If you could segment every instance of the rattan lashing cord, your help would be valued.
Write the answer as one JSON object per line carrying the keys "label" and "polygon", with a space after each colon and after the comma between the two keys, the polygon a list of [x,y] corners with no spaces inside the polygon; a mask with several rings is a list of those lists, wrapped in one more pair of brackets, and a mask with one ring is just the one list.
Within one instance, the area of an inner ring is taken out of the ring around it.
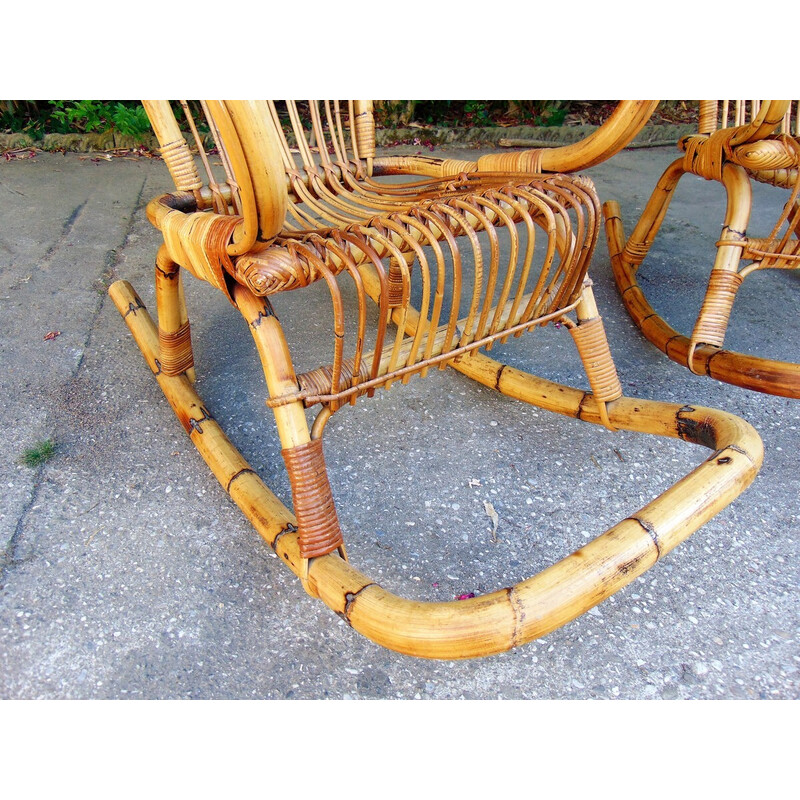
{"label": "rattan lashing cord", "polygon": [[569,330],[574,340],[589,381],[593,396],[598,405],[602,421],[605,427],[612,428],[608,415],[607,404],[621,397],[623,392],[604,329],[602,318],[598,316],[587,320],[583,320],[577,325],[570,325]]}
{"label": "rattan lashing cord", "polygon": [[326,470],[321,439],[314,439],[307,443],[284,449],[281,452],[286,464],[292,491],[295,515],[298,522],[300,555],[307,560],[342,548],[343,540]]}
{"label": "rattan lashing cord", "polygon": [[707,291],[694,329],[690,341],[693,349],[700,344],[707,344],[718,347],[722,346],[726,332],[731,312],[737,293],[743,283],[743,276],[736,271],[715,269],[711,272]]}
{"label": "rattan lashing cord", "polygon": [[191,368],[194,364],[190,326],[188,321],[174,332],[165,332],[160,326],[158,331],[159,343],[159,360],[163,373],[170,376],[182,374]]}
{"label": "rattan lashing cord", "polygon": [[189,191],[194,193],[202,188],[203,182],[196,168],[193,156],[184,138],[173,142],[160,146],[160,153],[174,181],[178,191]]}

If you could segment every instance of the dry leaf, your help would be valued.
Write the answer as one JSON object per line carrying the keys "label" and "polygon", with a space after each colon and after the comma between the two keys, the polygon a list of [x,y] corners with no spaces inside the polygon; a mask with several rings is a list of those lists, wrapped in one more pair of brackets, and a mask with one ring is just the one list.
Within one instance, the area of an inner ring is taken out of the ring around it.
{"label": "dry leaf", "polygon": [[488,501],[484,501],[484,506],[487,516],[489,516],[492,522],[492,530],[491,535],[492,541],[497,541],[496,533],[499,522],[499,517],[492,504]]}

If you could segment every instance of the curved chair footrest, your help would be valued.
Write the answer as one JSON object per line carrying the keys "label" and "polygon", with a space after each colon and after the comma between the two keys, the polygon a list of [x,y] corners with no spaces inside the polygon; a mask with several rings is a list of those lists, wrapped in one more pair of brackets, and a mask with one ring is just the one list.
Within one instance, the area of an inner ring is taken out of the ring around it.
{"label": "curved chair footrest", "polygon": [[[712,449],[712,455],[660,496],[571,555],[529,579],[487,595],[461,601],[423,602],[407,600],[388,592],[334,553],[312,559],[304,577],[295,517],[250,468],[213,419],[186,375],[168,376],[159,370],[156,358],[158,338],[157,328],[129,283],[119,280],[109,291],[181,423],[219,481],[262,536],[313,595],[317,596],[361,634],[388,648],[419,657],[451,659],[477,657],[502,652],[542,636],[577,617],[635,579],[739,495],[756,476],[764,453],[760,437],[748,423],[723,411],[620,397],[607,406],[613,427],[678,438]],[[478,354],[458,360],[453,366],[468,376],[511,397],[597,424],[602,416],[591,394],[541,379]]]}
{"label": "curved chair footrest", "polygon": [[791,398],[800,398],[800,364],[765,358],[706,344],[697,345],[693,350],[691,340],[674,329],[655,310],[647,299],[637,280],[638,265],[622,257],[626,242],[617,202],[609,201],[603,207],[606,224],[606,232],[614,278],[623,302],[634,323],[648,340],[672,360],[698,374],[705,374],[714,379],[743,388],[773,395]]}

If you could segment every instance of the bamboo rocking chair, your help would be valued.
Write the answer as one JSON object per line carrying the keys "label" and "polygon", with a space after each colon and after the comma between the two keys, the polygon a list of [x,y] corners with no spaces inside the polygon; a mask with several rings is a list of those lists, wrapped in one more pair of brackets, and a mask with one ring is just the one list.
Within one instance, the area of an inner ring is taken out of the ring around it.
{"label": "bamboo rocking chair", "polygon": [[[800,122],[795,108],[793,131],[790,101],[751,101],[749,109],[744,101],[701,101],[698,134],[684,137],[678,145],[685,153],[665,170],[629,239],[625,240],[618,202],[610,201],[604,204],[607,238],[615,279],[626,308],[646,338],[669,357],[699,375],[704,375],[745,388],[785,397],[800,398],[800,364],[724,349],[723,345],[737,293],[746,277],[764,269],[797,269],[800,265],[800,211],[798,170],[800,166]],[[681,178],[688,173],[722,183],[727,197],[727,208],[708,284],[693,330],[688,337],[678,332],[653,309],[637,279],[637,272],[653,244]],[[761,239],[747,233],[752,209],[752,180],[787,189],[789,198],[770,233]]]}
{"label": "bamboo rocking chair", "polygon": [[[371,103],[207,102],[201,104],[226,174],[218,180],[197,136],[211,178],[204,182],[168,102],[145,102],[177,191],[150,202],[147,215],[165,238],[156,260],[157,327],[129,283],[118,280],[109,291],[182,425],[230,496],[305,587],[364,635],[390,648],[416,656],[465,659],[500,652],[539,637],[570,621],[635,579],[741,493],[761,467],[762,447],[758,434],[740,418],[713,409],[624,398],[586,273],[600,227],[600,205],[589,179],[546,172],[552,168],[574,170],[607,157],[628,142],[652,112],[652,103],[622,103],[605,132],[576,148],[488,157],[477,162],[376,156]],[[322,435],[329,417],[344,406],[446,365],[510,397],[602,426],[678,438],[710,448],[712,454],[672,488],[568,557],[515,586],[458,602],[416,602],[397,597],[358,571],[349,563],[323,458]],[[183,270],[216,286],[243,315],[260,355],[292,490],[293,513],[271,492],[232,445],[195,390],[190,330],[182,286]],[[480,350],[550,323],[562,323],[574,337],[592,391],[564,386],[499,363]],[[332,326],[329,362],[298,374],[275,309],[282,293],[317,283],[328,288]],[[197,104],[183,104],[191,131]],[[320,408],[311,426],[305,410]],[[415,175],[403,182],[382,175]]]}

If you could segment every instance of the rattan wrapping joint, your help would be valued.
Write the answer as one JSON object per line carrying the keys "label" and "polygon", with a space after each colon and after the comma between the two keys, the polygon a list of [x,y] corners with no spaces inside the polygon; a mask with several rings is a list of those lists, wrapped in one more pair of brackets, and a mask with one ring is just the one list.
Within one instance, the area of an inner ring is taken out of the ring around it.
{"label": "rattan wrapping joint", "polygon": [[537,174],[542,173],[542,160],[544,149],[530,149],[517,152],[497,154],[490,154],[479,158],[477,162],[478,171],[491,171],[515,173],[528,173]]}
{"label": "rattan wrapping joint", "polygon": [[194,158],[185,140],[181,139],[160,147],[160,153],[172,177],[178,191],[193,191],[201,189],[203,184],[195,165]]}
{"label": "rattan wrapping joint", "polygon": [[369,110],[364,110],[356,113],[355,122],[355,134],[359,156],[363,159],[374,158],[376,150],[375,145],[375,126],[373,113]]}
{"label": "rattan wrapping joint", "polygon": [[365,360],[361,361],[358,372],[354,380],[354,358],[347,358],[342,361],[338,387],[333,387],[332,382],[333,370],[332,366],[323,366],[299,375],[298,380],[302,392],[312,396],[321,395],[335,394],[343,389],[358,385],[370,379],[370,364]]}
{"label": "rattan wrapping joint", "polygon": [[742,275],[733,271],[716,269],[711,272],[708,288],[691,340],[692,347],[703,343],[721,348],[723,343],[731,312],[736,295],[743,281]]}
{"label": "rattan wrapping joint", "polygon": [[286,464],[292,490],[295,514],[298,524],[298,541],[301,557],[308,559],[328,554],[342,547],[343,540],[327,475],[322,448],[322,439],[285,449],[281,451]]}
{"label": "rattan wrapping joint", "polygon": [[194,366],[191,339],[190,324],[187,320],[176,332],[168,333],[159,328],[158,332],[159,340],[159,358],[162,373],[168,376],[174,376],[182,374]]}
{"label": "rattan wrapping joint", "polygon": [[734,160],[730,142],[737,132],[735,128],[717,130],[708,136],[696,135],[686,137],[680,141],[680,145],[685,152],[684,157],[684,169],[708,180],[722,181],[722,173],[724,165],[728,162]]}
{"label": "rattan wrapping joint", "polygon": [[629,239],[625,244],[622,255],[626,262],[634,266],[639,266],[646,256],[652,243],[648,241],[636,242]]}
{"label": "rattan wrapping joint", "polygon": [[596,317],[569,328],[587,374],[594,398],[599,403],[610,402],[622,396],[623,392],[612,357],[605,332],[602,318]]}
{"label": "rattan wrapping joint", "polygon": [[165,246],[170,259],[188,270],[196,277],[207,282],[224,293],[232,303],[227,277],[234,275],[234,266],[227,249],[232,240],[234,230],[241,221],[240,217],[222,216],[211,213],[200,212],[188,214],[175,211],[165,215],[161,222],[161,231],[164,237]]}

